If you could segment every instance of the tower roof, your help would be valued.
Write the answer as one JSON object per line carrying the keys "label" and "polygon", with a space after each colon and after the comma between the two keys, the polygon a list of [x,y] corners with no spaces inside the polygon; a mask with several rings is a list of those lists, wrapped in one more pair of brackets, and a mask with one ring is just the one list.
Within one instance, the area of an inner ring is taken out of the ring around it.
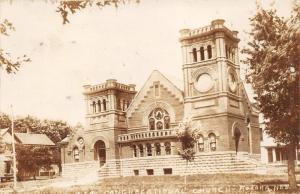
{"label": "tower roof", "polygon": [[226,20],[220,19],[215,19],[217,20],[213,20],[210,25],[194,29],[181,29],[180,32],[180,42],[182,42],[186,40],[197,38],[217,33],[218,32],[223,32],[230,38],[238,42],[239,40],[237,36],[238,32],[233,30],[233,31],[229,29],[224,25],[225,21]]}

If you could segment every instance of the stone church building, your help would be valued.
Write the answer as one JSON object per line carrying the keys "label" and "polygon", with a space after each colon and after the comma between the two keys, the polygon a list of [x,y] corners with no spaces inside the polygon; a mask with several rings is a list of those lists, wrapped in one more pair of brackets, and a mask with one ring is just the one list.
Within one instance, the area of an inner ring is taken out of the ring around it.
{"label": "stone church building", "polygon": [[183,121],[188,118],[191,125],[200,130],[198,141],[195,147],[196,154],[194,161],[189,164],[189,174],[204,173],[231,172],[251,172],[257,169],[260,150],[261,133],[259,129],[258,118],[258,112],[250,102],[240,77],[239,55],[237,31],[233,31],[224,26],[225,20],[219,19],[213,21],[207,26],[195,29],[180,29],[180,40],[182,52],[183,90],[176,86],[157,70],[153,71],[139,92],[135,90],[135,85],[119,83],[114,79],[109,79],[104,83],[97,85],[84,85],[84,92],[86,107],[86,128],[64,139],[61,143],[61,148],[63,168],[63,176],[82,176],[89,173],[96,172],[101,176],[123,176],[179,174],[185,172],[185,161],[178,154],[177,150],[182,147],[177,137],[175,128]]}

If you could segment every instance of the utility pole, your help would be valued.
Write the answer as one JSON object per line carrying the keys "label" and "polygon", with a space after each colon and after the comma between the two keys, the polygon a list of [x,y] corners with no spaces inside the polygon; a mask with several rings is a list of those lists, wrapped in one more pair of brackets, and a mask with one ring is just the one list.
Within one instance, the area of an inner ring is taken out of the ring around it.
{"label": "utility pole", "polygon": [[12,143],[13,165],[13,188],[15,192],[17,186],[16,184],[17,182],[17,176],[16,159],[16,153],[15,146],[14,129],[14,120],[13,107],[11,104],[11,127],[12,139]]}

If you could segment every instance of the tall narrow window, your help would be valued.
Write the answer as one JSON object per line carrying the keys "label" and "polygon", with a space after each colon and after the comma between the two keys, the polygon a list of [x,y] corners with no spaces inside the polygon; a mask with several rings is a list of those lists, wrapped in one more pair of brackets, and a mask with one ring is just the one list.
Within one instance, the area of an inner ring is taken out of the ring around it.
{"label": "tall narrow window", "polygon": [[152,156],[152,148],[151,144],[147,143],[149,144],[146,144],[147,156]]}
{"label": "tall narrow window", "polygon": [[141,144],[137,147],[139,147],[140,157],[144,157],[144,152],[143,145]]}
{"label": "tall narrow window", "polygon": [[103,111],[106,111],[107,107],[106,106],[106,101],[107,100],[103,99]]}
{"label": "tall narrow window", "polygon": [[211,45],[208,45],[207,47],[208,59],[211,59],[212,57],[212,49]]}
{"label": "tall narrow window", "polygon": [[150,118],[149,121],[149,129],[151,130],[155,130],[155,119],[154,118]]}
{"label": "tall narrow window", "polygon": [[133,145],[132,149],[133,147],[133,156],[136,157],[137,157],[137,149],[136,145]]}
{"label": "tall narrow window", "polygon": [[165,144],[165,151],[166,155],[170,155],[171,153],[171,146],[170,142],[165,142],[164,146]]}
{"label": "tall narrow window", "polygon": [[122,110],[122,100],[120,98],[118,101],[118,109],[121,110]]}
{"label": "tall narrow window", "polygon": [[98,112],[101,112],[101,101],[99,99],[97,104],[98,108]]}
{"label": "tall narrow window", "polygon": [[210,148],[211,151],[216,151],[216,137],[214,133],[210,133],[212,134],[209,134]]}
{"label": "tall narrow window", "polygon": [[94,113],[96,113],[96,104],[95,100],[92,104],[93,112]]}
{"label": "tall narrow window", "polygon": [[192,52],[193,54],[193,62],[197,62],[197,52],[196,48],[193,48]]}
{"label": "tall narrow window", "polygon": [[126,107],[126,103],[124,99],[123,101],[123,105],[122,110],[125,111]]}
{"label": "tall narrow window", "polygon": [[159,84],[155,84],[154,87],[155,98],[156,97],[160,96],[159,95]]}
{"label": "tall narrow window", "polygon": [[157,156],[161,155],[161,147],[160,143],[155,143],[155,152]]}
{"label": "tall narrow window", "polygon": [[228,59],[229,53],[228,47],[229,46],[225,45],[225,49],[226,59]]}
{"label": "tall narrow window", "polygon": [[197,145],[198,149],[198,152],[203,152],[204,150],[204,139],[202,135],[200,135],[198,139],[198,143],[197,141],[198,147]]}
{"label": "tall narrow window", "polygon": [[205,60],[204,49],[204,47],[201,47],[200,50],[200,54],[201,60]]}
{"label": "tall narrow window", "polygon": [[78,162],[79,160],[79,149],[76,147],[74,147],[73,152],[73,157],[75,162]]}
{"label": "tall narrow window", "polygon": [[165,124],[164,128],[166,129],[169,129],[170,127],[170,117],[169,116],[165,116],[164,119],[164,126]]}

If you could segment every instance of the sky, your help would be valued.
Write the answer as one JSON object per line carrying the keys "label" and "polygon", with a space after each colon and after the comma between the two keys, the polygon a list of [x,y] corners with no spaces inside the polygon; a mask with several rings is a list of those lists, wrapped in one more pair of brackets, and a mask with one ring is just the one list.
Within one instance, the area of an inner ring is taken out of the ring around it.
{"label": "sky", "polygon": [[[33,62],[23,65],[15,75],[8,75],[4,71],[0,72],[0,112],[11,114],[10,106],[12,103],[14,115],[24,116],[31,115],[43,119],[60,119],[74,125],[79,122],[84,124],[85,110],[84,98],[82,93],[84,84],[100,84],[111,78],[117,79],[121,83],[137,85],[137,89],[141,88],[153,70],[158,70],[178,83],[182,80],[182,63],[179,39],[179,30],[185,28],[191,29],[209,25],[212,20],[222,18],[226,20],[225,24],[228,28],[239,31],[240,48],[246,45],[248,38],[246,32],[250,31],[249,19],[256,11],[255,0],[143,0],[138,4],[130,3],[118,8],[108,7],[101,9],[96,7],[88,8],[70,16],[70,24],[63,25],[61,16],[56,12],[57,2],[38,0],[0,0],[0,22],[6,19],[12,22],[16,30],[7,37],[0,36],[0,48],[4,49],[14,57],[28,55]],[[260,0],[261,4],[266,8],[272,6],[276,8],[280,16],[288,16],[291,10],[292,0]]]}

